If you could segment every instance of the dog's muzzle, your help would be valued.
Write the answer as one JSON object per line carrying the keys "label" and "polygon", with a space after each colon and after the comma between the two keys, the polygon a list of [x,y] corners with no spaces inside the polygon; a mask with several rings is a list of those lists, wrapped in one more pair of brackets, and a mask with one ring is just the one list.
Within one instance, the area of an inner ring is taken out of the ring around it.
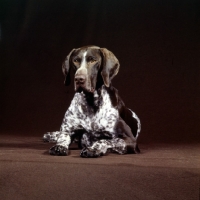
{"label": "dog's muzzle", "polygon": [[82,74],[76,74],[74,79],[75,85],[75,89],[77,92],[81,92],[85,90],[86,90],[87,86],[86,85],[86,76]]}
{"label": "dog's muzzle", "polygon": [[78,75],[75,75],[75,80],[74,78],[75,86],[75,90],[78,92],[83,92],[81,91],[88,92],[92,92],[92,93],[94,92],[94,88],[89,87],[88,83],[87,85],[87,80],[85,75],[80,74],[76,74]]}
{"label": "dog's muzzle", "polygon": [[76,86],[80,86],[84,87],[86,82],[86,79],[85,75],[76,75],[75,78],[75,82]]}

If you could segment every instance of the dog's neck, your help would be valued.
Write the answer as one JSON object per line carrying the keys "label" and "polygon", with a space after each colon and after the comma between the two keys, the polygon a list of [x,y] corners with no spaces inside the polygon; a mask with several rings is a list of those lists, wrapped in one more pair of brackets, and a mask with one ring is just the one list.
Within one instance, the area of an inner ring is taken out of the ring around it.
{"label": "dog's neck", "polygon": [[118,92],[111,84],[110,87],[105,87],[107,86],[103,85],[101,87],[97,89],[93,92],[82,91],[83,94],[89,110],[90,110],[91,113],[96,113],[101,105],[102,105],[102,90],[106,90],[109,95],[111,103],[112,103],[113,107],[117,107],[118,105]]}
{"label": "dog's neck", "polygon": [[89,92],[84,92],[85,96],[85,101],[86,99],[87,104],[91,110],[95,113],[96,113],[100,106],[102,102],[102,98],[101,93],[102,88],[98,88],[100,89],[94,91],[93,93]]}

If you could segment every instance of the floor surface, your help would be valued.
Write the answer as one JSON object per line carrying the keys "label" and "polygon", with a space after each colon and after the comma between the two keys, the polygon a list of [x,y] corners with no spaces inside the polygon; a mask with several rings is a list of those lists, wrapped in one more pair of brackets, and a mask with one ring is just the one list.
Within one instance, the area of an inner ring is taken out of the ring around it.
{"label": "floor surface", "polygon": [[15,136],[7,135],[0,135],[0,195],[2,200],[17,199],[39,199],[46,200],[61,199],[77,200],[75,199],[100,200],[120,199],[127,200],[160,200],[164,199],[171,200],[200,200],[200,144],[140,144],[141,154],[133,155],[135,154],[124,155],[112,154],[99,158],[88,159],[79,157],[80,150],[73,145],[69,156],[64,157],[50,156],[47,150],[53,145],[48,143],[43,143],[40,137]]}

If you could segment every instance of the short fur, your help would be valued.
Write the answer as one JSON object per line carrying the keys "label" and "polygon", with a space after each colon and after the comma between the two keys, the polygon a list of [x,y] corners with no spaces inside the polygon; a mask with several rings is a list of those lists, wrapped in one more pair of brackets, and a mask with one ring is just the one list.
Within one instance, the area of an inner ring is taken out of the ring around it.
{"label": "short fur", "polygon": [[75,75],[74,79],[75,95],[64,117],[60,131],[54,132],[49,132],[43,136],[43,140],[49,142],[53,141],[57,144],[50,149],[50,155],[69,155],[69,144],[77,137],[79,141],[79,145],[82,149],[81,153],[81,157],[98,157],[112,151],[120,154],[131,153],[139,153],[140,151],[137,144],[137,139],[141,129],[140,121],[136,114],[131,110],[125,107],[125,105],[118,94],[118,91],[112,86],[111,81],[117,74],[120,66],[119,62],[113,53],[106,49],[95,46],[88,46],[75,49],[73,49],[66,58],[62,66],[62,70],[65,77],[65,85],[70,85],[70,69],[74,71]]}

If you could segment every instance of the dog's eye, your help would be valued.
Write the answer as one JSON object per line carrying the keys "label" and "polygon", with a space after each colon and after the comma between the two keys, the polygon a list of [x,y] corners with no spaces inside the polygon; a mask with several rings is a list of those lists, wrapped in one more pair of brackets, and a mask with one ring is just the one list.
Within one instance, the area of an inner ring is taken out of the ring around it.
{"label": "dog's eye", "polygon": [[76,63],[80,63],[81,61],[81,59],[79,58],[75,58],[74,61]]}
{"label": "dog's eye", "polygon": [[88,60],[88,62],[93,63],[96,61],[93,57],[89,57]]}

